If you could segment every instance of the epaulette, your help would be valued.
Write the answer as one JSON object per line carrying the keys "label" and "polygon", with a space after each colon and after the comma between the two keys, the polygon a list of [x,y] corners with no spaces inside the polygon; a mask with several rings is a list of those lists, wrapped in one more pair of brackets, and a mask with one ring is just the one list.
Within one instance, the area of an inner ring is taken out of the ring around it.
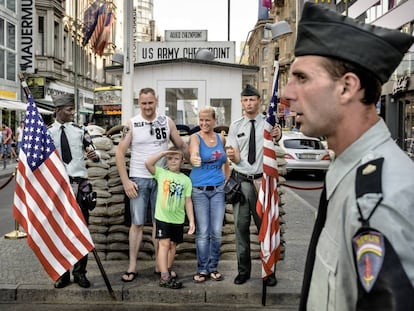
{"label": "epaulette", "polygon": [[73,123],[71,123],[71,125],[80,129],[83,129],[84,127],[80,125]]}

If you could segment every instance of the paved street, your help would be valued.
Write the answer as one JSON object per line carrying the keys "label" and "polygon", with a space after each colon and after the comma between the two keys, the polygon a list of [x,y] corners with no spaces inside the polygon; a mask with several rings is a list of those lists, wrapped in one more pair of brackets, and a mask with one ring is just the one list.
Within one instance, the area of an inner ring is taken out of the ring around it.
{"label": "paved street", "polygon": [[196,269],[196,262],[183,260],[175,262],[175,268],[185,288],[178,290],[163,289],[158,286],[157,278],[153,273],[153,261],[141,261],[138,265],[138,279],[131,283],[123,283],[119,278],[127,265],[127,261],[102,261],[110,282],[117,299],[116,303],[111,299],[92,253],[89,257],[88,276],[92,283],[91,289],[82,289],[74,283],[63,289],[55,289],[51,280],[46,274],[32,251],[27,245],[27,239],[15,240],[0,238],[0,310],[27,310],[26,306],[31,310],[99,310],[127,310],[135,309],[148,310],[159,310],[167,305],[169,310],[192,310],[196,308],[200,310],[207,310],[218,307],[243,310],[253,310],[260,308],[267,310],[296,310],[298,305],[306,252],[315,216],[315,209],[289,189],[284,187],[286,206],[286,258],[277,265],[278,286],[267,289],[267,303],[266,308],[261,307],[262,283],[260,276],[260,261],[255,261],[253,265],[252,278],[244,285],[236,285],[232,283],[237,273],[235,260],[220,261],[219,269],[226,278],[220,282],[208,281],[203,284],[194,284],[191,279]]}

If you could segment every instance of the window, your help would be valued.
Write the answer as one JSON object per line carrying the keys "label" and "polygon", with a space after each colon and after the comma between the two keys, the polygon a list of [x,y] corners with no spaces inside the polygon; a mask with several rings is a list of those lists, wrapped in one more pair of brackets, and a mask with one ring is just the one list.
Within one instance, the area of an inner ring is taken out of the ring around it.
{"label": "window", "polygon": [[60,56],[60,36],[60,30],[59,23],[55,21],[54,24],[54,57],[59,58]]}
{"label": "window", "polygon": [[0,79],[4,79],[5,77],[5,51],[1,49],[0,50]]}
{"label": "window", "polygon": [[261,78],[263,79],[260,79],[264,82],[267,82],[268,80],[268,71],[266,67],[262,67],[264,68],[261,68],[261,73],[262,77]]}
{"label": "window", "polygon": [[9,22],[4,19],[0,18],[0,79],[6,79],[12,81],[16,81],[16,26]]}
{"label": "window", "polygon": [[16,29],[15,25],[11,24],[12,23],[7,22],[7,32],[6,36],[7,40],[7,48],[14,50],[16,49],[16,33],[15,29]]}
{"label": "window", "polygon": [[37,45],[36,54],[42,56],[44,55],[45,51],[44,52],[45,42],[45,38],[44,31],[45,25],[44,27],[45,20],[44,16],[38,16],[38,31],[37,38],[38,36]]}
{"label": "window", "polygon": [[229,126],[231,122],[231,99],[211,99],[210,105],[216,109],[216,126],[221,125],[225,125]]}
{"label": "window", "polygon": [[191,127],[198,125],[198,88],[166,88],[166,115],[170,117],[176,124],[183,124],[187,125]]}
{"label": "window", "polygon": [[16,12],[16,1],[14,0],[6,0],[7,2],[7,8],[12,11],[15,12]]}
{"label": "window", "polygon": [[0,17],[0,46],[3,46],[5,41],[4,24],[4,19],[1,19]]}
{"label": "window", "polygon": [[15,53],[7,52],[7,80],[14,81],[16,80],[16,55]]}
{"label": "window", "polygon": [[264,47],[262,50],[262,62],[265,62],[267,60],[267,56],[269,48],[268,47]]}

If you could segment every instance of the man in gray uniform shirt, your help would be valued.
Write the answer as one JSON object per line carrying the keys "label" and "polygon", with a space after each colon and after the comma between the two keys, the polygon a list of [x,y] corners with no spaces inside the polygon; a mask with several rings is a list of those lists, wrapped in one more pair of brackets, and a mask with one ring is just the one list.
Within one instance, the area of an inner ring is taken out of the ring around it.
{"label": "man in gray uniform shirt", "polygon": [[414,42],[414,37],[396,30],[392,30],[361,23],[316,4],[306,2],[299,22],[294,61],[290,69],[290,77],[281,97],[289,101],[292,110],[297,113],[296,121],[301,124],[300,130],[306,135],[315,137],[326,136],[329,148],[333,150],[335,155],[328,172],[307,257],[300,306],[300,310],[414,310],[414,163],[395,143],[385,123],[377,113],[376,105],[381,95],[381,85],[385,83],[400,63],[405,53]]}

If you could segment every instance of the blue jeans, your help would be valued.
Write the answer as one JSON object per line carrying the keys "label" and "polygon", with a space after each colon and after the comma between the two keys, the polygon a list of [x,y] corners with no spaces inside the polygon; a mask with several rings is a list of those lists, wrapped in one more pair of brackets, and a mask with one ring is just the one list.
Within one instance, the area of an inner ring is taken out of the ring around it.
{"label": "blue jeans", "polygon": [[214,190],[206,191],[193,187],[192,194],[192,199],[194,208],[196,224],[196,241],[197,263],[197,273],[206,273],[217,271],[220,255],[221,240],[223,221],[225,212],[224,191],[224,184]]}
{"label": "blue jeans", "polygon": [[157,183],[155,179],[151,178],[147,178],[131,177],[130,179],[135,182],[138,186],[138,197],[134,199],[130,199],[131,224],[138,225],[144,225],[147,220],[147,209],[150,204],[151,208],[151,221],[154,222],[155,208],[156,199],[157,193]]}

